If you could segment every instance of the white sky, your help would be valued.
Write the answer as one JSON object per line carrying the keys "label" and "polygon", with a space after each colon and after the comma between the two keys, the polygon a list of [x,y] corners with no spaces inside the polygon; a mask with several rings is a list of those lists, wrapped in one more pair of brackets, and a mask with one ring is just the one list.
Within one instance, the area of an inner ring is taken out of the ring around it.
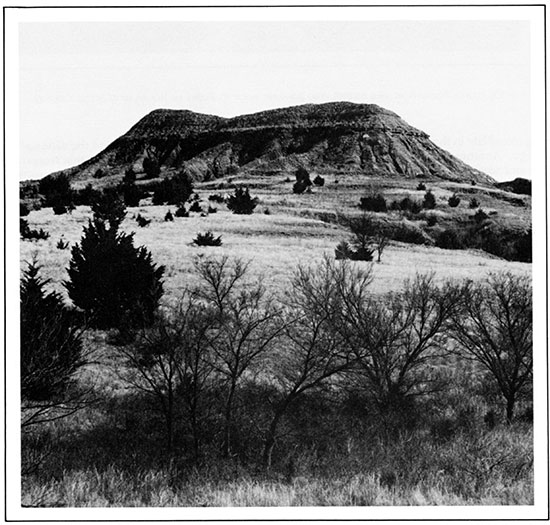
{"label": "white sky", "polygon": [[78,164],[99,152],[151,110],[159,108],[188,109],[227,117],[290,105],[336,101],[374,103],[398,113],[408,123],[428,133],[434,142],[469,164],[500,180],[530,176],[530,27],[528,21],[449,21],[393,21],[135,22],[21,23],[19,27],[20,179],[39,178],[51,172]]}

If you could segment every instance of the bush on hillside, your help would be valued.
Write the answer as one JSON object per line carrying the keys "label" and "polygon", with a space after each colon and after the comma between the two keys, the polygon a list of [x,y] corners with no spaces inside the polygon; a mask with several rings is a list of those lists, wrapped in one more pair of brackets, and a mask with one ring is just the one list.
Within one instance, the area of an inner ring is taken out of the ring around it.
{"label": "bush on hillside", "polygon": [[208,231],[204,233],[198,233],[196,237],[193,241],[194,244],[198,246],[221,246],[222,242],[221,236],[215,237],[211,231]]}
{"label": "bush on hillside", "polygon": [[160,166],[159,162],[155,160],[148,157],[145,157],[142,164],[143,170],[147,179],[157,178],[160,174]]}
{"label": "bush on hillside", "polygon": [[29,215],[30,214],[30,210],[26,203],[20,201],[20,217],[24,217]]}
{"label": "bush on hillside", "polygon": [[188,201],[193,192],[193,186],[191,177],[184,171],[182,171],[172,177],[163,179],[157,186],[154,192],[153,199],[153,204],[155,205],[184,203]]}
{"label": "bush on hillside", "polygon": [[450,207],[454,208],[458,206],[461,200],[456,194],[454,194],[448,199],[448,203]]}
{"label": "bush on hillside", "polygon": [[313,183],[316,185],[320,187],[324,186],[325,182],[325,179],[319,175],[318,175],[313,179]]}
{"label": "bush on hillside", "polygon": [[49,238],[50,234],[41,228],[40,230],[32,229],[30,228],[27,220],[20,218],[20,235],[22,239],[27,240],[45,240]]}
{"label": "bush on hillside", "polygon": [[303,193],[310,188],[312,184],[309,173],[304,167],[299,167],[295,173],[296,181],[293,186],[293,192],[299,194]]}
{"label": "bush on hillside", "polygon": [[366,211],[377,212],[387,212],[387,205],[385,197],[381,193],[365,196],[361,198],[359,206],[362,210]]}
{"label": "bush on hillside", "polygon": [[423,201],[423,208],[428,209],[434,209],[436,206],[436,202],[435,197],[431,190],[429,190],[425,193]]}
{"label": "bush on hillside", "polygon": [[478,200],[475,198],[471,198],[469,202],[469,208],[472,209],[478,208],[480,204]]}
{"label": "bush on hillside", "polygon": [[236,188],[234,194],[229,196],[227,200],[227,206],[229,210],[236,214],[252,214],[254,210],[258,203],[258,199],[251,197],[248,188]]}
{"label": "bush on hillside", "polygon": [[180,218],[183,217],[189,217],[189,211],[187,211],[185,204],[182,203],[178,205],[175,214],[175,216]]}
{"label": "bush on hillside", "polygon": [[440,248],[449,249],[463,249],[465,246],[464,238],[455,229],[449,228],[442,231],[437,235],[436,242],[436,246]]}

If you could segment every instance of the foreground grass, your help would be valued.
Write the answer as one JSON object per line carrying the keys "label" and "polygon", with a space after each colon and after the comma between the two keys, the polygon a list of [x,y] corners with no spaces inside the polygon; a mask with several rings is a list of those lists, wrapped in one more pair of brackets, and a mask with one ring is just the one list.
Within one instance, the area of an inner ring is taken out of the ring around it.
{"label": "foreground grass", "polygon": [[28,482],[22,501],[23,506],[84,507],[160,507],[301,506],[365,506],[434,505],[533,505],[532,484],[521,480],[510,487],[500,483],[491,483],[474,496],[463,496],[452,492],[444,481],[433,487],[421,482],[416,486],[390,488],[383,485],[378,476],[370,474],[357,474],[348,478],[322,480],[313,478],[301,477],[288,482],[248,480],[207,482],[198,477],[173,488],[169,475],[161,471],[150,471],[129,475],[115,469],[104,472],[91,471],[67,473],[58,481],[51,481],[45,484]]}

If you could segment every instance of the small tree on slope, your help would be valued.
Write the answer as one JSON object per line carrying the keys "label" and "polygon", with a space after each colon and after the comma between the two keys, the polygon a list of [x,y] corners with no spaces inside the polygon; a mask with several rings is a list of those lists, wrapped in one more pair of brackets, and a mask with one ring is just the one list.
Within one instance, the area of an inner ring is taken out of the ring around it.
{"label": "small tree on slope", "polygon": [[116,218],[94,213],[94,217],[85,228],[80,244],[72,247],[72,257],[68,270],[69,280],[64,283],[73,302],[90,316],[90,324],[100,328],[141,326],[150,324],[163,292],[162,278],[164,267],[155,265],[150,252],[144,247],[134,247],[133,234],[128,234],[118,231],[120,210],[115,210]]}

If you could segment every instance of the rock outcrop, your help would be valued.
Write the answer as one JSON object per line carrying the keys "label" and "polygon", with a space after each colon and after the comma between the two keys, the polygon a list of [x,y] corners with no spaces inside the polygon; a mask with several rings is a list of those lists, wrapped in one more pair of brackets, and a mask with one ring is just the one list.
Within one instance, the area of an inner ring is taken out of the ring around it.
{"label": "rock outcrop", "polygon": [[160,166],[161,176],[183,168],[188,170],[196,180],[208,180],[234,174],[288,174],[300,166],[317,173],[354,173],[370,176],[415,178],[421,176],[434,177],[448,180],[494,184],[494,180],[484,173],[469,166],[434,144],[426,133],[409,125],[396,114],[377,105],[338,102],[315,105],[311,104],[272,110],[231,118],[225,118],[182,110],[155,110],[146,116],[99,154],[78,166],[53,174],[66,173],[74,182],[91,180],[98,172],[117,181],[130,166],[139,175],[143,170],[143,163],[146,158]]}

